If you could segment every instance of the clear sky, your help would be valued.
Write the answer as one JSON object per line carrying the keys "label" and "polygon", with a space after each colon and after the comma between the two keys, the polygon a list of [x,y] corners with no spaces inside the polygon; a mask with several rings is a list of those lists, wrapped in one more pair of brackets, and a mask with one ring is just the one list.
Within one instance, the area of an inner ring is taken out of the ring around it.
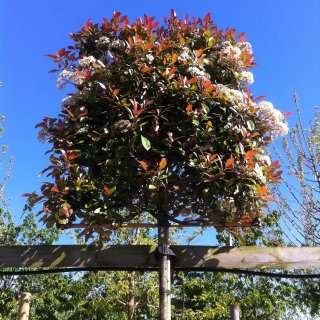
{"label": "clear sky", "polygon": [[[228,27],[235,28],[238,33],[245,31],[247,40],[252,46],[258,66],[253,69],[255,82],[250,89],[254,96],[266,95],[265,100],[272,102],[276,108],[284,112],[294,111],[293,96],[293,88],[298,91],[302,115],[306,122],[313,117],[313,107],[320,104],[320,0],[292,0],[288,1],[270,0],[266,1],[248,0],[227,0],[167,1],[119,0],[115,1],[99,0],[92,1],[76,0],[57,0],[53,1],[35,0],[13,0],[0,2],[0,78],[3,82],[0,92],[0,114],[6,117],[4,124],[5,130],[1,144],[9,145],[9,154],[15,157],[13,172],[6,190],[7,196],[12,198],[11,205],[13,213],[19,217],[25,200],[21,195],[27,192],[38,191],[45,177],[37,178],[40,171],[49,165],[48,157],[43,154],[51,146],[37,142],[37,129],[33,128],[45,116],[55,117],[60,111],[61,100],[73,87],[59,91],[56,86],[57,74],[47,73],[56,66],[50,59],[43,56],[48,53],[54,54],[57,50],[72,44],[67,33],[77,31],[90,17],[94,23],[101,22],[103,17],[110,18],[114,11],[119,11],[133,20],[144,14],[156,16],[156,20],[161,21],[164,16],[168,16],[171,8],[175,10],[179,18],[184,18],[187,13],[196,17],[203,17],[210,11],[213,19],[220,29]],[[292,125],[296,119],[294,114],[288,120]]]}

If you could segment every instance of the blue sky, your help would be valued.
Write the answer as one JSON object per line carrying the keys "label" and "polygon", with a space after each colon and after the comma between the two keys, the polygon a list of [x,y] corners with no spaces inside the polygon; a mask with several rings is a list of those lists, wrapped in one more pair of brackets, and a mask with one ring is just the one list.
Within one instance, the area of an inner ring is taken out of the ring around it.
{"label": "blue sky", "polygon": [[[58,50],[72,44],[67,33],[76,32],[90,17],[94,23],[101,22],[103,17],[110,18],[114,11],[119,11],[133,20],[144,14],[156,16],[156,20],[161,21],[164,16],[168,16],[172,7],[182,19],[186,13],[203,18],[208,11],[220,29],[228,27],[235,28],[238,33],[244,31],[248,42],[252,44],[255,60],[259,65],[253,69],[255,82],[250,89],[254,96],[266,95],[266,100],[272,102],[276,108],[284,112],[294,111],[292,89],[297,88],[302,114],[306,122],[313,117],[313,107],[320,104],[320,0],[294,0],[288,1],[270,0],[266,1],[246,0],[224,0],[172,1],[164,0],[155,2],[138,0],[96,1],[71,0],[65,1],[21,0],[19,1],[3,1],[0,5],[0,78],[3,82],[0,92],[0,115],[7,117],[4,124],[5,130],[1,143],[9,145],[9,154],[15,157],[13,172],[6,190],[7,196],[12,198],[11,205],[13,213],[19,218],[25,199],[20,196],[26,192],[38,191],[45,177],[37,178],[40,171],[50,164],[44,153],[51,146],[37,142],[37,129],[33,128],[45,116],[55,116],[59,113],[61,100],[69,92],[67,88],[60,92],[56,87],[57,74],[48,74],[55,66],[51,59],[44,57],[45,53],[54,53]],[[292,125],[296,119],[294,114],[288,120]]]}

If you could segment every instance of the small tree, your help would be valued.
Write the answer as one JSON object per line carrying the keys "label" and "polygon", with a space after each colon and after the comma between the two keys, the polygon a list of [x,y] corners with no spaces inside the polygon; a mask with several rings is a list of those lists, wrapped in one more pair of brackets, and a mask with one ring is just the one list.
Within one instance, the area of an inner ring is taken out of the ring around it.
{"label": "small tree", "polygon": [[297,93],[294,90],[294,98],[298,117],[298,121],[292,129],[288,138],[282,138],[282,150],[276,149],[276,153],[285,165],[288,175],[283,177],[283,181],[286,186],[286,190],[275,185],[274,189],[277,196],[277,202],[279,210],[288,227],[286,232],[287,236],[292,243],[297,243],[313,245],[320,245],[320,202],[319,198],[320,186],[320,170],[319,166],[320,162],[320,113],[316,106],[314,120],[310,122],[310,126],[307,128],[303,125],[299,106]]}
{"label": "small tree", "polygon": [[268,183],[278,182],[280,174],[276,163],[270,164],[270,158],[263,151],[278,133],[286,134],[288,129],[283,114],[267,102],[255,103],[247,86],[253,82],[253,75],[246,70],[254,66],[252,49],[249,43],[245,42],[243,33],[238,36],[241,41],[237,43],[234,29],[218,30],[208,13],[205,19],[179,20],[173,10],[170,18],[164,18],[165,26],[159,27],[159,23],[145,16],[130,25],[126,16],[114,13],[110,21],[104,18],[101,26],[95,25],[89,20],[79,32],[69,34],[76,45],[59,50],[56,55],[50,55],[61,70],[57,84],[60,89],[71,83],[77,91],[62,100],[62,114],[57,118],[46,118],[35,127],[40,127],[39,139],[52,145],[50,160],[51,165],[41,172],[53,178],[54,182],[44,182],[39,196],[31,195],[32,204],[43,200],[45,220],[50,228],[56,221],[58,228],[68,227],[77,217],[88,223],[100,221],[127,221],[149,212],[158,220],[176,221],[179,216],[189,220],[197,218],[211,220],[227,219],[237,221],[259,218],[263,203],[268,200]]}
{"label": "small tree", "polygon": [[[278,182],[280,175],[277,162],[271,163],[264,150],[277,134],[286,134],[288,129],[283,114],[267,102],[256,103],[246,85],[253,83],[253,74],[247,70],[254,66],[252,48],[241,33],[237,37],[235,29],[219,30],[208,13],[203,19],[180,20],[172,9],[170,17],[165,19],[163,27],[151,17],[145,16],[130,24],[127,18],[116,11],[110,20],[104,19],[102,25],[94,24],[89,20],[79,32],[69,34],[75,45],[60,49],[55,55],[46,55],[54,59],[59,68],[51,72],[60,72],[57,85],[60,90],[70,83],[76,90],[62,100],[62,113],[56,118],[45,117],[37,126],[41,128],[39,139],[52,144],[50,159],[51,165],[42,171],[52,178],[54,182],[43,182],[40,195],[28,194],[31,204],[43,201],[42,219],[49,227],[68,228],[78,217],[86,224],[105,222],[126,222],[138,217],[146,219],[148,213],[158,221],[159,245],[166,245],[169,221],[182,222],[197,220],[218,221],[223,228],[225,221],[233,221],[240,226],[242,221],[257,223],[266,201],[270,200],[268,184]],[[165,299],[166,294],[160,290],[160,296]]]}

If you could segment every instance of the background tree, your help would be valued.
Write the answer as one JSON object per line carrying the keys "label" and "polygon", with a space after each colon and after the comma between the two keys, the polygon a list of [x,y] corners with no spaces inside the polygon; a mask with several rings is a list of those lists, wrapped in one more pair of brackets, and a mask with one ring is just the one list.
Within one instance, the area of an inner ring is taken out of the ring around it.
{"label": "background tree", "polygon": [[[309,121],[309,127],[304,126],[298,102],[298,97],[296,92],[294,92],[294,98],[298,117],[298,121],[292,129],[288,138],[282,138],[282,149],[276,149],[276,154],[281,160],[286,169],[287,175],[283,176],[283,185],[273,186],[277,201],[278,209],[281,214],[286,225],[285,232],[291,244],[314,245],[320,245],[320,230],[319,226],[320,220],[320,202],[319,198],[320,186],[320,173],[319,169],[320,159],[320,152],[319,148],[320,138],[320,116],[318,108],[316,106],[314,120]],[[284,184],[287,188],[282,188]]]}
{"label": "background tree", "polygon": [[[180,272],[174,284],[173,319],[181,319],[182,315],[186,319],[202,320],[206,319],[225,320],[230,318],[230,312],[229,308],[231,304],[238,304],[241,319],[253,320],[258,319],[301,319],[303,314],[307,319],[314,319],[320,314],[319,305],[319,282],[308,279],[285,279],[221,273],[203,272],[192,272],[184,273]],[[251,246],[286,246],[280,221],[281,215],[275,210],[264,217],[265,229],[253,228],[242,235],[242,245]],[[222,246],[230,234],[225,232],[216,237]],[[234,245],[239,246],[239,242],[235,239]],[[269,272],[280,272],[275,269]],[[281,270],[281,272],[289,273],[289,271]]]}

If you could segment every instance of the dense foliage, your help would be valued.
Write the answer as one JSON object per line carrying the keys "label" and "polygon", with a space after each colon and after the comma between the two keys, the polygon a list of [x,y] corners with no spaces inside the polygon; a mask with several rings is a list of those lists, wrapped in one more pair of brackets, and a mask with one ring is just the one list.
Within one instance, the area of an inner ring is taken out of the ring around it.
{"label": "dense foliage", "polygon": [[246,42],[243,33],[236,36],[235,29],[219,30],[208,13],[204,19],[179,20],[172,9],[170,18],[165,18],[163,27],[151,17],[145,16],[130,24],[126,16],[115,12],[110,20],[104,19],[102,25],[92,24],[90,19],[78,33],[69,33],[74,44],[60,50],[54,55],[46,55],[54,59],[59,68],[51,72],[60,72],[57,83],[60,89],[71,83],[76,90],[62,100],[62,112],[57,119],[47,117],[36,126],[40,128],[39,139],[50,143],[53,149],[49,150],[51,165],[42,171],[52,178],[54,182],[44,182],[39,195],[27,194],[31,203],[43,202],[44,207],[42,219],[50,228],[55,222],[58,228],[67,228],[78,217],[85,223],[118,221],[123,222],[148,213],[157,219],[161,216],[170,221],[200,219],[212,221],[252,221],[258,219],[266,201],[270,200],[268,184],[278,182],[281,173],[277,162],[271,163],[270,158],[264,154],[264,149],[278,134],[285,135],[288,129],[283,114],[268,102],[256,102],[247,86],[253,82],[253,74],[247,70],[254,66],[251,44]]}

